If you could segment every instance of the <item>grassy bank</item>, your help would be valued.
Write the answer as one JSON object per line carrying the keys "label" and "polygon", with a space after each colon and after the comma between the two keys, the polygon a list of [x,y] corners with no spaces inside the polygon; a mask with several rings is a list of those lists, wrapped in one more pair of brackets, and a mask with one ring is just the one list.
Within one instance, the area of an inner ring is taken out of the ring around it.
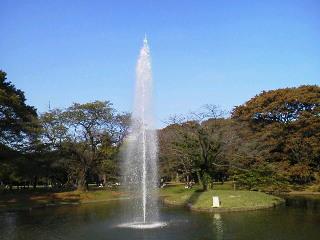
{"label": "grassy bank", "polygon": [[[236,190],[237,191],[232,190],[232,184],[227,183],[222,185],[215,185],[214,190],[210,190],[206,192],[202,192],[198,186],[194,186],[192,189],[185,189],[183,185],[178,185],[170,186],[160,190],[160,195],[164,200],[165,203],[174,205],[187,206],[194,210],[203,211],[234,211],[251,210],[272,207],[282,202],[281,198],[270,195],[260,192]],[[0,211],[14,210],[34,208],[56,205],[76,204],[100,202],[123,199],[127,198],[129,196],[115,189],[94,189],[87,192],[72,191],[64,192],[27,191],[19,191],[0,193]],[[212,196],[219,196],[221,203],[221,207],[217,209],[211,208],[212,202]]]}
{"label": "grassy bank", "polygon": [[[199,187],[194,187],[191,189],[186,189],[182,185],[178,186],[172,186],[165,188],[161,190],[161,195],[165,203],[174,205],[187,206],[193,210],[204,211],[234,211],[251,210],[274,207],[274,206],[283,202],[281,198],[271,195],[266,194],[261,192],[238,190],[224,190],[220,189],[210,190],[203,193]],[[212,196],[219,196],[221,203],[221,208],[212,208]]]}
{"label": "grassy bank", "polygon": [[114,190],[93,190],[86,192],[72,191],[55,193],[47,192],[40,191],[40,192],[33,191],[17,192],[11,192],[1,193],[0,198],[0,211],[7,210],[14,210],[30,208],[36,208],[53,205],[77,204],[86,203],[107,201],[125,198],[126,196],[118,191]]}

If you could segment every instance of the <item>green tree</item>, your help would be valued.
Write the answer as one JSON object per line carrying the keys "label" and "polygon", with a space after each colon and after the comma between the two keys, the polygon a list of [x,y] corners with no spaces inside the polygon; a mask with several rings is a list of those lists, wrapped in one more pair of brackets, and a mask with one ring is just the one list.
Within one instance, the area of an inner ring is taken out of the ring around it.
{"label": "green tree", "polygon": [[207,105],[200,111],[191,113],[188,117],[175,117],[171,119],[171,122],[177,126],[175,128],[176,132],[176,136],[172,139],[170,152],[172,152],[176,159],[180,160],[181,169],[185,168],[185,174],[190,174],[190,172],[195,171],[199,182],[201,182],[204,191],[206,191],[211,183],[213,174],[214,164],[218,164],[220,161],[220,156],[223,144],[222,137],[218,129],[217,121],[222,118],[223,112],[213,105]]}
{"label": "green tree", "polygon": [[126,125],[127,114],[117,114],[111,103],[106,101],[96,101],[83,104],[75,103],[67,109],[63,110],[56,109],[46,113],[41,116],[41,120],[43,128],[43,141],[50,145],[52,150],[59,150],[62,157],[66,159],[68,169],[69,181],[75,179],[78,190],[86,190],[88,182],[93,175],[104,174],[102,167],[107,165],[103,164],[104,160],[114,157],[115,150],[121,142],[127,130]]}
{"label": "green tree", "polygon": [[7,81],[6,73],[0,70],[0,144],[3,146],[7,146],[14,149],[25,146],[31,138],[35,128],[38,126],[36,121],[37,117],[36,109],[33,107],[26,104],[26,99],[23,92],[15,87],[11,82]]}
{"label": "green tree", "polygon": [[196,162],[199,157],[198,151],[194,151],[195,147],[195,141],[189,140],[187,130],[182,125],[178,124],[171,124],[165,128],[158,131],[159,143],[159,147],[160,175],[164,178],[169,179],[173,179],[180,182],[180,179],[184,179],[188,182],[192,180],[193,175],[197,172]]}
{"label": "green tree", "polygon": [[98,162],[97,173],[101,178],[104,185],[109,181],[118,181],[120,176],[120,168],[119,170],[120,161],[119,157],[120,149],[123,143],[125,138],[127,135],[130,122],[130,115],[126,113],[116,115],[113,123],[114,127],[112,131],[107,132],[103,135],[101,144],[98,148],[100,156]]}
{"label": "green tree", "polygon": [[23,159],[23,154],[28,151],[32,151],[32,145],[36,140],[38,131],[37,116],[36,109],[33,107],[26,104],[26,99],[23,92],[15,87],[11,82],[7,81],[6,73],[0,70],[0,181],[10,185],[15,181],[19,180],[18,173],[18,167]]}

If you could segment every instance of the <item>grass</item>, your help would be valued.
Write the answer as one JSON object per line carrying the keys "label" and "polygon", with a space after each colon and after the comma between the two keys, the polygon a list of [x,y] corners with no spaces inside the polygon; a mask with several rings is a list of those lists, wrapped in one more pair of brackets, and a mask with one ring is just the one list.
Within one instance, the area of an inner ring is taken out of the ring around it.
{"label": "grass", "polygon": [[0,198],[0,210],[12,210],[39,207],[54,205],[75,204],[95,202],[114,200],[126,197],[125,194],[121,193],[116,190],[90,190],[92,191],[84,192],[76,191],[60,192],[56,193],[39,191],[39,192],[30,191],[18,192],[11,192],[1,193]]}
{"label": "grass", "polygon": [[[160,190],[160,196],[163,197],[166,203],[175,205],[188,206],[195,210],[212,211],[212,196],[219,196],[221,203],[221,207],[218,211],[248,210],[271,207],[282,202],[281,198],[270,195],[260,192],[246,191],[238,190],[234,191],[232,182],[228,182],[224,184],[214,184],[213,189],[206,192],[202,192],[199,186],[195,186],[191,189],[185,189],[183,184],[170,186]],[[72,191],[64,192],[47,192],[42,189],[35,191],[24,191],[2,192],[0,195],[0,211],[12,210],[43,207],[53,205],[76,204],[108,201],[126,198],[129,196],[116,189],[93,189],[87,192]]]}
{"label": "grass", "polygon": [[212,204],[212,196],[218,196],[221,202],[221,206],[217,211],[250,210],[272,207],[284,201],[280,198],[272,195],[270,195],[260,192],[240,190],[230,190],[230,187],[228,190],[217,187],[213,190],[209,190],[205,192],[201,191],[200,187],[196,186],[191,189],[186,189],[182,186],[172,186],[161,190],[161,195],[166,203],[171,204],[192,207],[190,208],[194,210],[198,210],[213,211]]}

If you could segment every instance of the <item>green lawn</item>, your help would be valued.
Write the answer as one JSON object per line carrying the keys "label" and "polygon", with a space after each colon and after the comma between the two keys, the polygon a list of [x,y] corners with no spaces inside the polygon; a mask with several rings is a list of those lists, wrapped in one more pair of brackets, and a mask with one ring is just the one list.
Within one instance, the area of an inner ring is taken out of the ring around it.
{"label": "green lawn", "polygon": [[191,189],[186,189],[181,185],[179,186],[173,186],[165,188],[161,190],[161,195],[167,203],[171,204],[180,205],[191,205],[193,210],[212,210],[212,196],[219,196],[221,202],[221,206],[220,210],[246,210],[264,208],[271,207],[283,201],[281,198],[271,195],[260,192],[240,190],[224,190],[220,188],[203,192],[200,188],[196,186]]}

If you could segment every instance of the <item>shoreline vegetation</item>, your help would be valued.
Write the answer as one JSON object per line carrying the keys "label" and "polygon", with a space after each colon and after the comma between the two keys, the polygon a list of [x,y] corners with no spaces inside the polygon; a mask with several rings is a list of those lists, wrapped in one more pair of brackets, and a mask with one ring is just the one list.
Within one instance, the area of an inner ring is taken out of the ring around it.
{"label": "shoreline vegetation", "polygon": [[[159,194],[160,200],[166,205],[185,207],[191,210],[206,212],[220,212],[243,211],[247,211],[271,208],[275,207],[284,203],[283,197],[288,196],[295,196],[320,195],[320,192],[313,192],[308,188],[299,191],[293,190],[288,192],[278,193],[275,195],[258,191],[240,190],[234,190],[232,182],[226,182],[223,184],[215,184],[211,190],[203,191],[198,184],[187,190],[183,183],[170,183],[164,188],[160,189]],[[0,212],[10,211],[27,210],[39,208],[43,208],[52,206],[73,205],[108,202],[111,201],[126,200],[131,199],[129,195],[121,191],[120,188],[104,188],[90,187],[90,191],[69,191],[55,192],[48,189],[43,189],[39,188],[35,190],[31,189],[24,189],[9,191],[3,191],[0,195]],[[211,208],[212,196],[218,196],[222,205],[218,208]]]}
{"label": "shoreline vegetation", "polygon": [[[184,184],[173,184],[161,189],[159,195],[162,202],[166,205],[171,205],[185,207],[191,210],[197,211],[212,212],[246,211],[271,208],[284,203],[284,199],[278,196],[273,195],[258,191],[238,190],[234,190],[229,182],[224,184],[214,185],[213,190],[202,191],[200,186],[196,185],[189,189],[185,189]],[[127,200],[130,198],[127,194],[118,189],[94,188],[85,192],[77,191],[51,192],[42,188],[35,191],[28,189],[22,189],[19,191],[3,192],[0,196],[0,212],[10,211],[25,210],[54,206],[86,204],[91,203],[101,203],[110,201]],[[319,195],[320,192],[298,191],[282,193],[281,196],[292,195]],[[218,196],[222,206],[218,208],[212,208],[212,196]]]}
{"label": "shoreline vegetation", "polygon": [[12,211],[23,210],[53,206],[68,205],[73,205],[104,202],[127,199],[129,198],[126,194],[122,193],[115,189],[94,189],[86,192],[78,191],[55,192],[35,191],[8,192],[0,195],[0,212],[7,211]]}

